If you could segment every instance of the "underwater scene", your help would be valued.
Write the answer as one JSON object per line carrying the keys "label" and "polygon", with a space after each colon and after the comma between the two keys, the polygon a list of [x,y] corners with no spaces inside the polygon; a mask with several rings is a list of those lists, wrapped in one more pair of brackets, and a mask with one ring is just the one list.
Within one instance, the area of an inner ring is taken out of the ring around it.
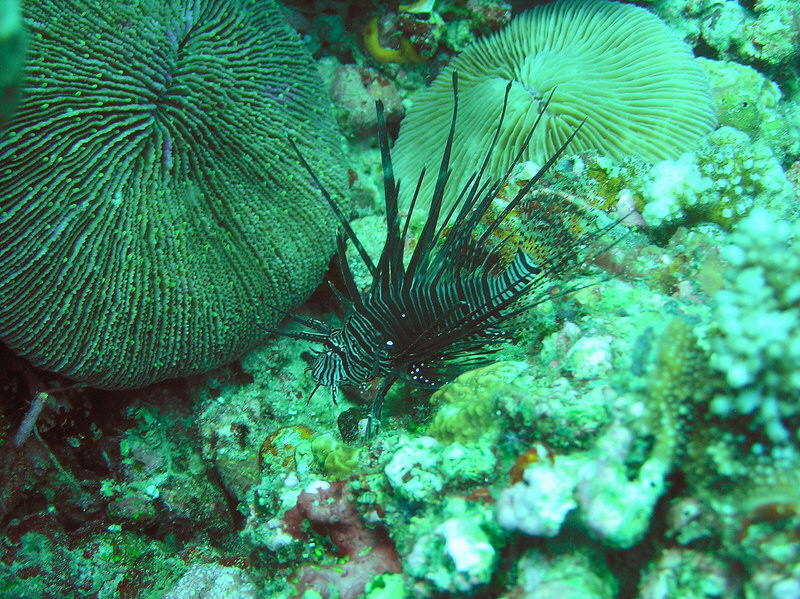
{"label": "underwater scene", "polygon": [[800,0],[420,0],[408,3],[342,0],[0,0],[0,599],[163,598],[800,599]]}

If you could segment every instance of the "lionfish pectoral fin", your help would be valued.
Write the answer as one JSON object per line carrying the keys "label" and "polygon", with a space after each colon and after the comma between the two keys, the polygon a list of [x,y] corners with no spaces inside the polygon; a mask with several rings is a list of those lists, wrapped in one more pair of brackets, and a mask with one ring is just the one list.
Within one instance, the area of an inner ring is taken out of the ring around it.
{"label": "lionfish pectoral fin", "polygon": [[287,313],[290,319],[311,329],[327,337],[331,332],[328,326],[323,321],[313,318],[304,318],[292,313]]}
{"label": "lionfish pectoral fin", "polygon": [[324,343],[328,337],[328,333],[322,331],[328,328],[322,329],[316,327],[325,325],[319,321],[313,321],[317,324],[309,324],[313,319],[308,320],[292,316],[292,320],[314,329],[319,332],[307,331],[287,331],[259,324],[264,331],[277,336],[317,343]]}
{"label": "lionfish pectoral fin", "polygon": [[314,388],[307,398],[307,405],[308,405],[316,392],[321,386],[321,383],[317,382]]}
{"label": "lionfish pectoral fin", "polygon": [[379,432],[382,409],[385,397],[389,390],[399,377],[398,373],[393,372],[385,377],[371,405],[370,412],[367,418],[367,424],[363,440],[368,441]]}
{"label": "lionfish pectoral fin", "polygon": [[[307,406],[316,392],[321,386],[323,386],[321,382],[317,382],[314,388],[307,398]],[[337,385],[332,385],[331,390],[332,398],[334,405],[338,405],[337,396]]]}

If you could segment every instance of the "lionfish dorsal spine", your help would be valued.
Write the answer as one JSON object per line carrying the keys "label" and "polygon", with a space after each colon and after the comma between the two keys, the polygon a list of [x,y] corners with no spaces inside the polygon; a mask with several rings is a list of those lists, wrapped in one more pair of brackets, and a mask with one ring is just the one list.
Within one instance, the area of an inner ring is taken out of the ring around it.
{"label": "lionfish dorsal spine", "polygon": [[429,255],[435,245],[436,239],[435,235],[438,229],[438,224],[445,187],[450,175],[450,169],[449,165],[455,131],[458,106],[457,74],[454,70],[453,77],[453,83],[454,97],[451,124],[441,161],[434,190],[430,202],[426,219],[422,229],[417,239],[416,246],[409,261],[407,272],[415,272]]}
{"label": "lionfish dorsal spine", "polygon": [[287,139],[304,168],[307,171],[329,205],[343,228],[347,237],[353,244],[360,257],[371,274],[375,274],[376,268],[358,237],[355,233],[345,215],[317,176],[302,154],[294,141],[289,137]]}

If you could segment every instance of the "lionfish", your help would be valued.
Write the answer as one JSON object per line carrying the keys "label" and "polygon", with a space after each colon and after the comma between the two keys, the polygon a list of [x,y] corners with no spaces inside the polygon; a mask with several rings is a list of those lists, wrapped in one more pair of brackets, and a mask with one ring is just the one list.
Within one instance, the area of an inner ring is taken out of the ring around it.
{"label": "lionfish", "polygon": [[[387,233],[377,264],[372,261],[346,218],[291,139],[292,147],[338,218],[342,228],[338,238],[338,256],[344,288],[330,287],[347,314],[341,327],[333,328],[318,320],[289,315],[308,329],[302,332],[278,332],[284,336],[321,344],[323,349],[317,352],[310,370],[316,385],[311,395],[322,386],[331,387],[334,403],[339,385],[347,384],[363,388],[376,380],[380,382],[371,407],[365,436],[368,440],[379,426],[384,398],[394,383],[401,380],[414,386],[435,389],[451,378],[455,371],[488,361],[488,356],[499,349],[497,344],[509,339],[509,331],[503,326],[532,306],[550,299],[547,282],[568,270],[575,260],[577,248],[572,244],[558,245],[536,261],[520,248],[509,261],[505,240],[492,245],[491,238],[544,174],[551,167],[580,129],[580,124],[574,132],[496,216],[491,216],[490,206],[522,156],[543,113],[543,108],[505,175],[494,181],[484,181],[484,174],[495,147],[506,110],[511,83],[506,88],[500,120],[492,142],[479,170],[471,177],[447,212],[443,214],[444,193],[451,173],[450,158],[458,111],[457,73],[453,73],[453,116],[430,204],[410,259],[404,264],[404,248],[424,172],[422,168],[413,198],[401,226],[398,202],[399,181],[395,181],[382,102],[376,101],[379,144],[382,161]],[[371,283],[365,293],[359,291],[345,252],[348,239],[372,276]],[[533,211],[532,219],[546,222],[544,206]]]}

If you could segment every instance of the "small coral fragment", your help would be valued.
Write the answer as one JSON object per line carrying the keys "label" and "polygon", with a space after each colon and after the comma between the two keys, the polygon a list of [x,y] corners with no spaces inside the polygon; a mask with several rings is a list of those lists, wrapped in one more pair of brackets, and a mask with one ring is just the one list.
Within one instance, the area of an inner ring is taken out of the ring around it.
{"label": "small coral fragment", "polygon": [[284,520],[289,533],[296,538],[307,538],[308,534],[302,525],[303,521],[309,521],[312,531],[329,537],[339,556],[347,558],[344,562],[324,565],[309,564],[299,567],[290,578],[299,593],[310,590],[327,596],[331,587],[337,590],[341,599],[355,599],[364,592],[366,586],[378,573],[400,573],[400,563],[395,547],[383,529],[370,529],[364,523],[348,493],[346,485],[342,482],[330,484],[322,480],[299,495],[296,506],[286,513]]}

